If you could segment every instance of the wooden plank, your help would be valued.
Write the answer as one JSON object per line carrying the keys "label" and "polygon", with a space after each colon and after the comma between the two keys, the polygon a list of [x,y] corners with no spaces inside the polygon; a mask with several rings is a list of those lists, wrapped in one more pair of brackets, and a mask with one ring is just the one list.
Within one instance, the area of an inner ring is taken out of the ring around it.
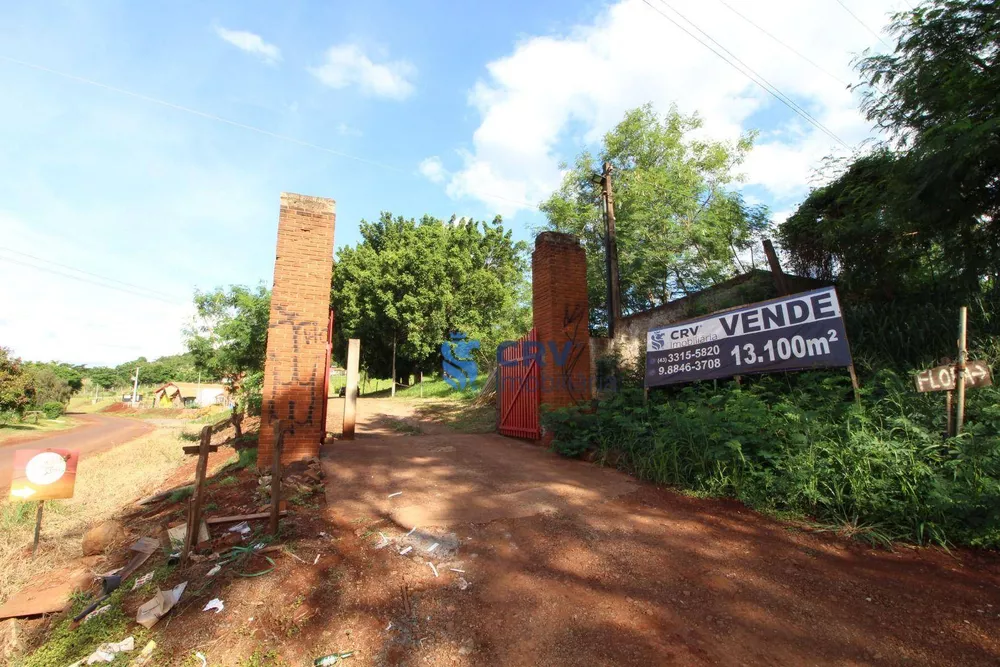
{"label": "wooden plank", "polygon": [[[918,373],[914,376],[917,391],[921,393],[936,391],[951,391],[956,389],[956,368],[954,364],[948,364],[925,370]],[[989,365],[983,361],[978,360],[967,362],[965,366],[965,388],[975,388],[992,385],[992,379]]]}
{"label": "wooden plank", "polygon": [[0,619],[31,616],[62,611],[70,606],[73,593],[79,590],[85,590],[93,583],[93,576],[86,566],[73,566],[41,575],[36,583],[31,584],[11,596],[0,608]]}
{"label": "wooden plank", "polygon": [[[182,449],[185,455],[196,455],[200,454],[201,449],[201,445],[192,445],[190,446],[183,446]],[[209,453],[213,453],[218,451],[219,447],[218,445],[211,445],[208,449]]]}
{"label": "wooden plank", "polygon": [[[205,523],[209,525],[225,523],[233,523],[248,520],[252,520],[269,518],[271,513],[269,512],[262,512],[249,514],[225,516],[221,517],[210,517],[205,519]],[[282,516],[287,515],[287,510],[283,510],[278,513]]]}
{"label": "wooden plank", "polygon": [[271,476],[271,506],[269,516],[269,532],[276,537],[278,536],[280,506],[281,484],[281,459],[286,423],[283,419],[276,422],[276,441],[273,450],[273,456]]}
{"label": "wooden plank", "polygon": [[207,470],[209,452],[211,445],[212,426],[205,426],[201,432],[200,452],[196,470],[195,489],[188,520],[188,527],[183,552],[181,558],[182,563],[186,562],[192,547],[196,544],[198,529],[201,523],[202,506],[204,498],[204,489]]}

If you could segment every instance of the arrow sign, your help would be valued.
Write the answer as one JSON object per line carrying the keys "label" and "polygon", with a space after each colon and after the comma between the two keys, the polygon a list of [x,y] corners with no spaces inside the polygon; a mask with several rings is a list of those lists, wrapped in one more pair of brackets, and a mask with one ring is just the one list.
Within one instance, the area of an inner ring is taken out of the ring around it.
{"label": "arrow sign", "polygon": [[[916,374],[915,379],[917,391],[922,393],[933,391],[948,391],[956,389],[956,378],[957,374],[955,365],[946,365],[922,371]],[[981,361],[970,361],[966,363],[965,384],[966,388],[975,388],[992,385],[992,377],[988,363]]]}

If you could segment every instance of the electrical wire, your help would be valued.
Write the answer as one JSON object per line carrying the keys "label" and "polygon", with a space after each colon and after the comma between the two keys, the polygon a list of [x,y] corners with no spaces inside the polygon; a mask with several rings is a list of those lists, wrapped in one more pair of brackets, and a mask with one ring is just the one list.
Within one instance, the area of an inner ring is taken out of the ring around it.
{"label": "electrical wire", "polygon": [[12,258],[0,256],[0,262],[7,262],[49,273],[62,276],[82,282],[122,292],[149,299],[151,299],[178,306],[184,305],[183,303],[162,298],[154,295],[100,282],[72,274],[42,266],[33,264]]}
{"label": "electrical wire", "polygon": [[114,283],[171,299],[177,298],[176,295],[144,287],[84,270],[68,265],[19,251],[8,247],[0,246],[0,251],[14,253],[38,261],[54,265],[97,278]]}
{"label": "electrical wire", "polygon": [[858,23],[879,40],[882,44],[888,48],[892,48],[889,44],[885,42],[879,34],[873,30],[865,23],[841,0],[835,0],[844,10],[854,18],[857,23]]}
{"label": "electrical wire", "polygon": [[738,11],[724,0],[718,0],[721,4],[739,17],[783,47],[799,57],[830,78],[846,87],[850,85],[815,62],[743,14]]}
{"label": "electrical wire", "polygon": [[684,32],[704,46],[735,69],[743,74],[794,112],[825,134],[839,143],[845,148],[850,149],[849,145],[785,94],[750,67],[737,56],[677,10],[663,0],[659,0],[663,5],[732,57],[740,66],[731,61],[711,46],[703,41],[672,18],[659,10],[647,0],[642,1]]}
{"label": "electrical wire", "polygon": [[[0,54],[0,60],[93,86],[151,103],[218,122],[300,146],[324,152],[336,156],[400,173],[411,174],[412,171],[386,163],[354,155],[247,124],[154,97],[87,78]],[[534,209],[538,204],[490,193],[478,193],[483,197],[512,203]]]}

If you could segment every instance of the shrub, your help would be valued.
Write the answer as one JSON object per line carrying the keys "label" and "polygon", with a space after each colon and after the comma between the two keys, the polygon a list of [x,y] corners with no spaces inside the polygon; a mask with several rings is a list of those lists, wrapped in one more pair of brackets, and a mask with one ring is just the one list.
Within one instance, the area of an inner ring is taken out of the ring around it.
{"label": "shrub", "polygon": [[237,410],[251,416],[260,416],[262,407],[262,396],[263,372],[255,372],[247,375],[241,383],[237,395]]}
{"label": "shrub", "polygon": [[47,401],[42,407],[42,411],[48,419],[56,419],[62,415],[65,411],[64,406],[61,402],[55,401]]}
{"label": "shrub", "polygon": [[743,384],[706,382],[652,393],[647,404],[639,391],[625,390],[601,402],[593,412],[570,408],[542,416],[557,452],[574,457],[591,450],[598,461],[610,461],[644,479],[711,494],[734,497],[757,509],[795,512],[879,542],[898,539],[945,544],[952,542],[991,547],[1000,546],[1000,390],[985,387],[968,393],[967,428],[960,437],[944,438],[945,418],[941,394],[916,394],[909,379],[884,370],[865,383],[861,403],[855,402],[845,372],[817,372],[744,378]]}

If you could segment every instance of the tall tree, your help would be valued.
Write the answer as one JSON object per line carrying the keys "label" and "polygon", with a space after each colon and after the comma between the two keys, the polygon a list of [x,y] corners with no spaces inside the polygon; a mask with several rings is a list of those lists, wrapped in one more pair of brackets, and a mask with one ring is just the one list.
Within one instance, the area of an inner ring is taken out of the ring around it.
{"label": "tall tree", "polygon": [[599,174],[605,161],[611,163],[619,260],[622,307],[625,314],[649,309],[722,280],[745,268],[739,259],[767,224],[767,211],[763,207],[747,205],[736,188],[739,167],[752,147],[754,134],[743,135],[735,142],[716,142],[691,137],[703,124],[697,116],[683,116],[673,106],[662,119],[649,104],[628,112],[620,123],[605,135],[599,156],[583,151],[567,174],[560,189],[542,205],[549,229],[572,233],[581,238],[588,257],[588,284],[592,329],[606,328],[605,231]]}
{"label": "tall tree", "polygon": [[233,285],[227,289],[219,287],[209,292],[196,292],[194,298],[197,315],[191,326],[185,332],[186,344],[193,359],[195,368],[200,369],[213,379],[226,379],[237,384],[246,373],[263,371],[266,354],[267,336],[270,313],[270,291],[262,284],[254,288]]}
{"label": "tall tree", "polygon": [[[527,328],[526,307],[523,300],[526,265],[526,244],[514,242],[499,218],[490,223],[453,219],[447,223],[425,215],[419,221],[383,213],[377,222],[361,221],[361,243],[340,249],[334,271],[331,298],[337,324],[335,354],[343,360],[347,338],[362,338],[363,363],[372,375],[391,376],[395,355],[396,377],[436,366],[440,347],[450,331],[461,331],[471,338],[480,339],[484,349],[493,349],[505,337],[520,335]],[[493,357],[484,357],[482,361],[491,362]]]}
{"label": "tall tree", "polygon": [[844,166],[837,179],[813,192],[781,229],[781,236],[795,263],[803,269],[837,276],[850,290],[891,298],[907,294],[924,295],[929,290],[979,292],[984,281],[1000,277],[1000,116],[996,113],[1000,92],[1000,5],[990,0],[930,0],[894,16],[890,28],[898,43],[891,53],[868,55],[858,61],[863,97],[862,108],[868,119],[887,134],[888,140]]}

